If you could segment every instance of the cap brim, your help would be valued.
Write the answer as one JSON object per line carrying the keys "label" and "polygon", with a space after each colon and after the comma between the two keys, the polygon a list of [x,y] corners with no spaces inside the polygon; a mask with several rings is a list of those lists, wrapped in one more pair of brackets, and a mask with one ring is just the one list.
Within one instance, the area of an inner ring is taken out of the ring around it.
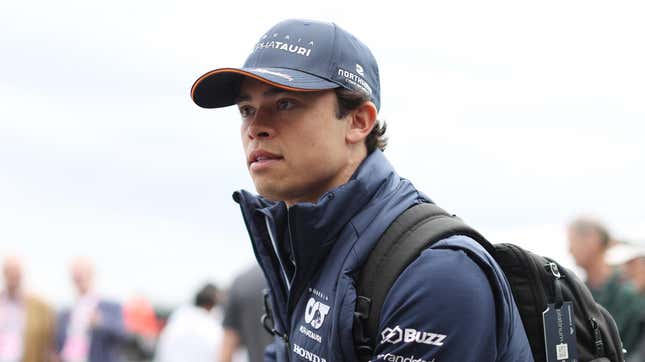
{"label": "cap brim", "polygon": [[324,90],[340,87],[338,84],[307,73],[296,70],[283,68],[222,68],[208,72],[196,80],[191,89],[191,97],[198,106],[205,108],[218,108],[233,105],[240,89],[240,82],[246,77],[252,78],[282,89],[299,92],[308,92]]}
{"label": "cap brim", "polygon": [[643,246],[627,244],[619,244],[610,248],[607,253],[606,258],[607,263],[611,265],[618,265],[623,264],[631,260],[641,257],[645,257],[645,247]]}

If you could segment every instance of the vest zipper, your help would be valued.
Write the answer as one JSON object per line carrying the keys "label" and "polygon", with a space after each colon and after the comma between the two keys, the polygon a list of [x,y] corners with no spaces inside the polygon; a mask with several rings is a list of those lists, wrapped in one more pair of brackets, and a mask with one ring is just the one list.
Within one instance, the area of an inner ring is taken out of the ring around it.
{"label": "vest zipper", "polygon": [[[291,284],[278,248],[278,246],[273,234],[269,220],[268,216],[265,216],[265,220],[266,226],[273,249],[277,257],[279,266],[287,288],[287,301],[291,290]],[[278,336],[282,339],[286,346],[285,354],[288,362],[291,360],[290,355],[291,350],[288,332],[291,319],[287,314],[284,327],[286,331],[282,333],[274,329],[273,334]]]}
{"label": "vest zipper", "polygon": [[268,216],[265,216],[265,220],[266,226],[273,249],[277,257],[281,272],[287,286],[287,290],[290,291],[291,287],[289,278],[286,272],[283,261],[273,234],[269,220]]}

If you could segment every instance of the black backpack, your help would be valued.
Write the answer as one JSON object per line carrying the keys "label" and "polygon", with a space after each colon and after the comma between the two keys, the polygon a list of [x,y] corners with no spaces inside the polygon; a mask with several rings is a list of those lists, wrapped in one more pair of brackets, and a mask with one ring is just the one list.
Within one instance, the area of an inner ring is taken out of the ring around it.
{"label": "black backpack", "polygon": [[[550,303],[561,306],[563,302],[570,301],[573,305],[575,320],[576,344],[578,361],[611,361],[624,362],[622,345],[615,322],[606,310],[595,302],[587,287],[571,272],[549,258],[539,256],[512,244],[491,244],[480,234],[454,215],[449,214],[434,204],[424,203],[412,207],[399,216],[383,234],[358,275],[357,302],[354,320],[354,339],[360,361],[367,361],[371,356],[377,341],[378,326],[383,302],[390,288],[402,271],[426,249],[438,241],[454,235],[463,235],[474,239],[490,253],[502,269],[511,287],[534,358],[536,362],[546,361],[545,335],[542,314]],[[471,250],[459,249],[470,255]]]}

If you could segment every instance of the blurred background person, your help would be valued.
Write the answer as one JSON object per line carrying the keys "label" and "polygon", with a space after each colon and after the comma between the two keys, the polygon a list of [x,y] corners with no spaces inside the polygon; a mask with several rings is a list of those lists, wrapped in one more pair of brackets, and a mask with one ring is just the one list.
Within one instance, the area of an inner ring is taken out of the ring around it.
{"label": "blurred background person", "polygon": [[222,343],[219,362],[233,362],[235,354],[245,347],[249,362],[262,362],[264,350],[272,340],[272,336],[261,326],[261,318],[264,313],[264,303],[263,290],[267,288],[265,278],[259,266],[256,264],[235,278],[229,290],[223,325],[224,329],[224,337]]}
{"label": "blurred background person", "polygon": [[635,243],[625,243],[619,243],[610,248],[608,252],[607,259],[608,263],[621,268],[625,279],[632,284],[635,289],[643,296],[645,296],[645,242]]}
{"label": "blurred background person", "polygon": [[123,349],[124,355],[124,359],[129,362],[144,362],[151,361],[154,356],[157,341],[161,328],[161,321],[157,318],[155,310],[152,304],[147,298],[142,295],[136,295],[128,300],[123,306],[124,322],[127,335],[126,341]]}
{"label": "blurred background person", "polygon": [[94,279],[95,275],[94,266],[90,260],[85,258],[77,258],[72,263],[70,269],[72,280],[77,293],[77,300],[71,308],[63,310],[59,316],[57,330],[57,348],[60,358],[64,362],[121,362],[120,348],[125,338],[125,332],[121,305],[117,303],[109,301],[99,296],[94,289]]}
{"label": "blurred background person", "polygon": [[629,351],[626,357],[626,362],[641,362],[645,361],[645,242],[643,243],[621,243],[610,248],[607,254],[607,261],[612,265],[618,266],[622,269],[625,280],[632,284],[634,288],[640,296],[640,327],[639,334],[636,345]]}
{"label": "blurred background person", "polygon": [[4,288],[0,294],[0,362],[40,362],[51,361],[55,358],[54,349],[54,328],[55,318],[53,310],[43,301],[36,297],[25,292],[22,286],[23,269],[21,261],[16,256],[8,256],[3,263]]}
{"label": "blurred background person", "polygon": [[567,230],[569,243],[569,249],[577,265],[586,272],[586,283],[596,301],[607,309],[616,322],[625,348],[629,351],[633,350],[638,342],[640,326],[639,318],[642,313],[640,298],[633,288],[626,284],[622,279],[619,269],[611,267],[606,259],[606,253],[611,244],[611,236],[606,227],[596,220],[588,218],[578,218],[569,225]]}
{"label": "blurred background person", "polygon": [[194,299],[193,304],[181,306],[171,314],[159,338],[155,358],[155,362],[215,362],[222,337],[221,317],[216,308],[219,297],[219,292],[213,284],[208,283],[199,290]]}

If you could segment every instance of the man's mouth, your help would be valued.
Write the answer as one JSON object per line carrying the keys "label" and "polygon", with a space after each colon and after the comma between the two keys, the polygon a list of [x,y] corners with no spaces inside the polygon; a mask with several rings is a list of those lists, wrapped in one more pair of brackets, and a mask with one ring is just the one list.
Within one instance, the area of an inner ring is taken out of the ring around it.
{"label": "man's mouth", "polygon": [[269,160],[280,159],[277,157],[269,157],[259,156],[261,157],[257,157],[254,162],[259,162],[267,160]]}
{"label": "man's mouth", "polygon": [[262,150],[257,150],[252,152],[249,156],[248,160],[249,166],[251,170],[258,170],[262,168],[270,166],[270,165],[283,159],[283,157],[279,155],[266,151]]}

